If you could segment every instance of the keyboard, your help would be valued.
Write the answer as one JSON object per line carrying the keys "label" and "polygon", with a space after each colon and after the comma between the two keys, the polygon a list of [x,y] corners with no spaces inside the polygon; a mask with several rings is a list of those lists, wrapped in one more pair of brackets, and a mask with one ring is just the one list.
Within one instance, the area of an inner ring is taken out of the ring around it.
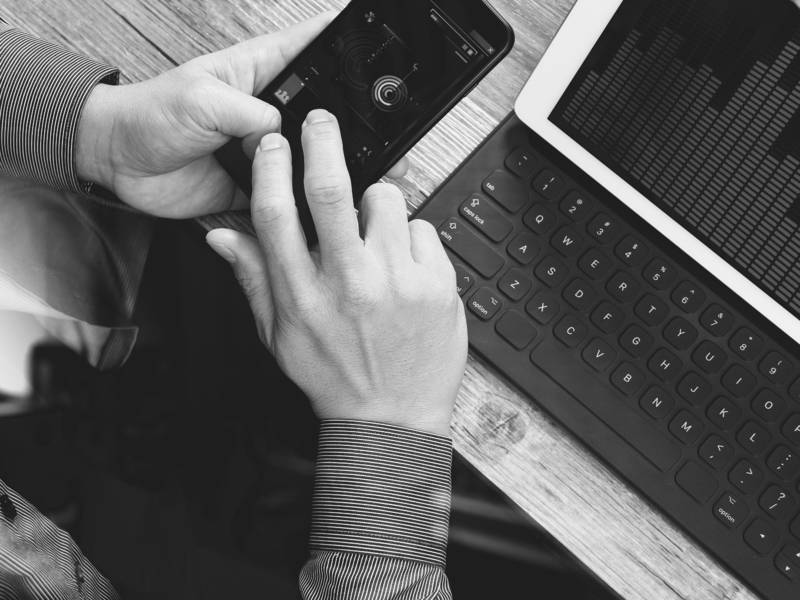
{"label": "keyboard", "polygon": [[456,269],[459,293],[465,302],[471,349],[551,415],[753,589],[768,599],[800,598],[800,356],[796,345],[679,249],[529,129],[512,113],[430,198],[415,216],[434,225]]}

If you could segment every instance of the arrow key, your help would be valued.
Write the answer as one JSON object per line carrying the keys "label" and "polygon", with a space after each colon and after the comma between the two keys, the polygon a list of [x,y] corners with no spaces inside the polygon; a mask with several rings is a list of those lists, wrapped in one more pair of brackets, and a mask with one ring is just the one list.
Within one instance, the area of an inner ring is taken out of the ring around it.
{"label": "arrow key", "polygon": [[750,525],[745,532],[743,537],[747,544],[763,556],[769,554],[775,546],[780,541],[780,536],[777,531],[770,526],[767,522],[757,517]]}
{"label": "arrow key", "polygon": [[794,582],[800,581],[800,569],[791,563],[787,557],[782,554],[778,554],[775,559],[774,563],[777,569],[791,581]]}
{"label": "arrow key", "polygon": [[457,290],[459,295],[462,296],[471,289],[475,282],[475,276],[471,273],[463,266],[459,264],[455,264],[454,267],[457,278]]}
{"label": "arrow key", "polygon": [[798,569],[800,569],[800,547],[793,544],[788,544],[781,549],[781,554],[787,558]]}

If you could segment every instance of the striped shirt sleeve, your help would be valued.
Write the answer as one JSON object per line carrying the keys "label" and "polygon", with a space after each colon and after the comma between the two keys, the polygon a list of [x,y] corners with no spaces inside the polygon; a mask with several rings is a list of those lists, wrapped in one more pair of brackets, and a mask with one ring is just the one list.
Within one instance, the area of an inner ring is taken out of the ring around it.
{"label": "striped shirt sleeve", "polygon": [[448,582],[444,572],[450,507],[452,446],[449,438],[386,424],[331,420],[322,422],[319,441],[310,544],[310,559],[301,573],[300,586],[305,600],[438,600],[451,598]]}
{"label": "striped shirt sleeve", "polygon": [[54,188],[84,194],[89,192],[91,184],[78,178],[74,166],[74,153],[77,129],[83,107],[92,89],[100,82],[112,84],[118,83],[119,72],[115,69],[15,29],[0,20],[0,172],[14,178],[42,183]]}

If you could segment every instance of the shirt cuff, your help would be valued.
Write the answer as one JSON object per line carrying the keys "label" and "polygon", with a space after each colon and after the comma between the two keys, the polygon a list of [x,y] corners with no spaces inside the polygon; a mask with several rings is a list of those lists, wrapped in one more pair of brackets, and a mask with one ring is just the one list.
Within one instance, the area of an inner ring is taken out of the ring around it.
{"label": "shirt cuff", "polygon": [[449,438],[388,424],[343,420],[322,421],[318,450],[310,546],[312,550],[341,551],[397,558],[445,566],[451,491],[452,442]]}
{"label": "shirt cuff", "polygon": [[89,192],[91,183],[78,179],[74,166],[74,154],[77,128],[85,102],[93,88],[99,83],[118,84],[118,70],[4,25],[0,29],[0,86],[3,90],[0,106],[0,171],[14,178],[42,183],[54,188],[84,194]]}

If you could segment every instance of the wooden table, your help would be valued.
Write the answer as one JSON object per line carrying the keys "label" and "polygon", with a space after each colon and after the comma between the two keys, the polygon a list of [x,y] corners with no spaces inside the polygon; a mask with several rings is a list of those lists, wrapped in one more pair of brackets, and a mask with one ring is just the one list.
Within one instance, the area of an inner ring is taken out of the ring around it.
{"label": "wooden table", "polygon": [[[756,598],[685,535],[652,508],[540,410],[474,357],[470,358],[455,412],[453,435],[456,449],[587,567],[622,597],[633,599],[745,599]],[[201,54],[214,51],[253,36],[277,30],[327,9],[343,7],[345,0],[4,0],[0,7],[0,16],[22,29],[123,69],[123,83],[147,79]],[[515,98],[575,0],[492,0],[517,33],[516,48],[494,72],[413,149],[410,155],[413,166],[402,184],[412,213],[423,201],[512,108]],[[202,219],[205,228],[225,226],[252,231],[248,218],[229,214]]]}

